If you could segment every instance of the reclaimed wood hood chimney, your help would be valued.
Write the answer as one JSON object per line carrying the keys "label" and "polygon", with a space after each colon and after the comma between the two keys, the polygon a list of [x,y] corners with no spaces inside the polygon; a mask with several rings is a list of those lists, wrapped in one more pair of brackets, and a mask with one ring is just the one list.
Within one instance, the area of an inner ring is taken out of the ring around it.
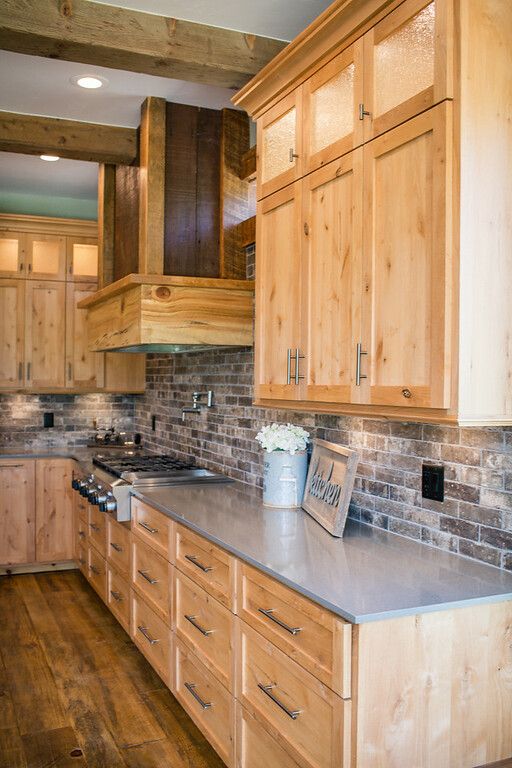
{"label": "reclaimed wood hood chimney", "polygon": [[143,103],[139,140],[139,164],[130,166],[101,166],[99,177],[99,212],[100,290],[78,306],[86,308],[90,349],[95,351],[158,352],[177,352],[214,346],[250,346],[253,342],[253,316],[254,282],[245,279],[245,253],[240,240],[240,223],[249,217],[248,183],[240,177],[240,160],[249,147],[249,122],[246,114],[232,110],[212,110],[167,103],[162,99],[150,97]]}

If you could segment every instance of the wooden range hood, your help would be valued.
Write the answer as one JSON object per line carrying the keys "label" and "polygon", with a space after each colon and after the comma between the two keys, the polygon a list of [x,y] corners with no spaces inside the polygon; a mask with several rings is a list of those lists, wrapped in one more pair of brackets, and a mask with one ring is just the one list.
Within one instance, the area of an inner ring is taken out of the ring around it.
{"label": "wooden range hood", "polygon": [[249,122],[246,114],[230,110],[209,110],[168,103],[161,99],[150,97],[143,103],[139,139],[139,165],[100,167],[99,212],[100,291],[79,303],[81,308],[87,309],[89,348],[93,351],[159,352],[173,353],[213,347],[253,345],[253,316],[254,282],[245,279],[245,252],[241,246],[239,224],[249,217],[248,183],[240,178],[240,162],[249,145]]}

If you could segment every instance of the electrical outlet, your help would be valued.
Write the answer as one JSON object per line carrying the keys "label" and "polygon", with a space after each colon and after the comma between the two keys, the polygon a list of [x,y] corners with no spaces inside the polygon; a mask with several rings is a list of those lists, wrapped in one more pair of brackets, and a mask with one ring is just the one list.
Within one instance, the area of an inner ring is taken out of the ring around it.
{"label": "electrical outlet", "polygon": [[444,501],[444,465],[437,465],[423,464],[422,469],[422,497],[433,500]]}
{"label": "electrical outlet", "polygon": [[151,415],[151,427],[152,431],[155,431],[156,429],[156,415],[152,414],[154,415]]}
{"label": "electrical outlet", "polygon": [[52,412],[44,412],[43,415],[43,427],[46,428],[53,428],[54,426],[54,413]]}

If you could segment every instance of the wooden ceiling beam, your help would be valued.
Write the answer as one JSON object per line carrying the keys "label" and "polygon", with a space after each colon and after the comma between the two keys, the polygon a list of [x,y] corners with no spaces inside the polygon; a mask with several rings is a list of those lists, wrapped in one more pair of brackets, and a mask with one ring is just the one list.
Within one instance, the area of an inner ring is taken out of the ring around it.
{"label": "wooden ceiling beam", "polygon": [[0,4],[0,48],[10,51],[118,69],[236,89],[244,85],[287,44],[281,41],[200,24],[97,3],[90,0],[3,0]]}
{"label": "wooden ceiling beam", "polygon": [[137,158],[137,129],[88,123],[54,118],[12,113],[0,111],[0,151],[4,151],[28,154],[54,154],[60,157],[104,163],[119,164],[132,164]]}

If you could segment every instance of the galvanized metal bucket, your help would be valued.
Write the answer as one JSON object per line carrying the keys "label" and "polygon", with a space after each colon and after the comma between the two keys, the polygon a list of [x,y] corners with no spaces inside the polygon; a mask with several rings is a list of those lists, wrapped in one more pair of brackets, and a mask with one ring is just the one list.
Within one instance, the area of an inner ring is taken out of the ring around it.
{"label": "galvanized metal bucket", "polygon": [[307,475],[307,451],[298,452],[293,455],[285,451],[273,451],[265,452],[264,463],[263,492],[263,504],[267,506],[286,508],[293,507],[301,507]]}

